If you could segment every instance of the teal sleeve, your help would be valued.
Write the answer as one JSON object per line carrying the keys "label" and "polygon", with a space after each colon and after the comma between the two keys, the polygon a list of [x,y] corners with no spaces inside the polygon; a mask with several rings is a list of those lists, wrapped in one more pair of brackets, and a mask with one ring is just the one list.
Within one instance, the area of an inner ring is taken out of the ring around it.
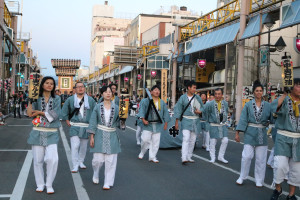
{"label": "teal sleeve", "polygon": [[70,98],[68,98],[64,104],[62,108],[61,117],[62,120],[68,120],[70,105],[69,107],[70,102],[69,104],[70,100]]}
{"label": "teal sleeve", "polygon": [[162,104],[164,105],[163,120],[165,122],[170,122],[171,120],[169,113],[169,112],[165,103]]}
{"label": "teal sleeve", "polygon": [[57,120],[61,114],[61,98],[58,96],[57,95],[55,99],[54,97],[54,100],[53,109],[49,111],[48,110],[49,115],[53,118],[53,121]]}
{"label": "teal sleeve", "polygon": [[183,109],[182,100],[182,95],[176,104],[174,108],[174,115],[175,119],[180,119]]}
{"label": "teal sleeve", "polygon": [[89,128],[88,126],[87,132],[91,134],[95,134],[97,129],[98,121],[98,106],[95,106],[92,113],[89,123]]}
{"label": "teal sleeve", "polygon": [[248,104],[246,103],[242,111],[239,122],[237,126],[236,130],[244,132],[246,131],[248,124]]}

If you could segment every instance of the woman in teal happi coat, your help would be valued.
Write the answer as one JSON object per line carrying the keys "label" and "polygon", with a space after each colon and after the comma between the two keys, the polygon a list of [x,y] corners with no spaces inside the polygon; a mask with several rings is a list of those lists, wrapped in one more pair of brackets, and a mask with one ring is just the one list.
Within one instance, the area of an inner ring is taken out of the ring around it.
{"label": "woman in teal happi coat", "polygon": [[[58,159],[57,144],[59,140],[59,134],[58,129],[61,125],[59,117],[61,110],[61,99],[59,96],[55,96],[55,80],[51,77],[44,77],[41,82],[39,92],[39,98],[33,104],[29,103],[27,110],[28,117],[36,117],[33,122],[34,124],[33,130],[30,133],[28,140],[28,144],[32,144],[33,162],[33,166],[36,184],[37,186],[36,192],[43,192],[46,186],[47,194],[53,194],[54,190],[52,184],[56,175],[58,164]],[[46,178],[46,184],[44,178],[44,172],[43,165],[45,161],[47,173]]]}
{"label": "woman in teal happi coat", "polygon": [[266,169],[267,151],[267,132],[266,127],[269,123],[271,118],[271,107],[269,103],[263,100],[263,87],[259,81],[255,81],[253,85],[253,89],[254,99],[246,103],[242,111],[240,119],[238,124],[236,128],[236,141],[240,143],[239,132],[244,132],[244,148],[242,153],[241,170],[240,176],[236,183],[240,185],[244,183],[243,182],[247,177],[249,173],[251,162],[255,151],[255,179],[257,187],[262,187],[264,183],[265,173]]}
{"label": "woman in teal happi coat", "polygon": [[105,164],[105,176],[103,189],[108,190],[114,185],[114,181],[117,162],[117,155],[121,152],[119,136],[115,128],[119,127],[120,120],[119,119],[119,107],[111,101],[112,91],[110,87],[104,86],[100,90],[103,97],[104,101],[96,105],[91,116],[89,125],[88,132],[91,133],[90,140],[91,152],[93,153],[93,157],[92,164],[94,172],[93,177],[93,182],[98,185],[99,181],[99,171],[104,162]]}

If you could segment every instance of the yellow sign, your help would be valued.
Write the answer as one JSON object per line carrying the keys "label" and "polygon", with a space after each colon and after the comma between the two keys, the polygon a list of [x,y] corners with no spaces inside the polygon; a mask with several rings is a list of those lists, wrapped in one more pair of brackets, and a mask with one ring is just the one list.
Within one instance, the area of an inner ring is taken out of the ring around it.
{"label": "yellow sign", "polygon": [[41,78],[40,74],[36,73],[32,73],[30,74],[29,87],[29,98],[32,99],[38,99],[39,95],[39,90]]}
{"label": "yellow sign", "polygon": [[119,107],[119,117],[120,119],[124,119],[128,118],[129,101],[129,95],[126,95],[122,94],[120,98]]}
{"label": "yellow sign", "polygon": [[282,66],[282,73],[283,83],[283,87],[292,87],[294,86],[293,69],[293,62],[288,59],[284,60],[283,60],[281,64]]}
{"label": "yellow sign", "polygon": [[167,82],[168,70],[166,69],[162,69],[161,72],[161,98],[166,104],[167,102]]}
{"label": "yellow sign", "polygon": [[208,79],[210,74],[215,71],[215,64],[213,63],[207,63],[205,67],[206,68],[201,69],[198,67],[196,67],[196,82],[207,83],[208,83]]}
{"label": "yellow sign", "polygon": [[100,71],[100,75],[105,73],[109,71],[109,66],[105,67],[99,70]]}

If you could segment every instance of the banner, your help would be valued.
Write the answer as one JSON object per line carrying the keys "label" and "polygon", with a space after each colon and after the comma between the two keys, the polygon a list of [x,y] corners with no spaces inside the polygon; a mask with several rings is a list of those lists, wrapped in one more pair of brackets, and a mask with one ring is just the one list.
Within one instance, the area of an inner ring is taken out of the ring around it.
{"label": "banner", "polygon": [[281,62],[282,70],[283,86],[284,87],[292,87],[294,86],[293,73],[293,62],[289,60],[291,59],[286,59]]}
{"label": "banner", "polygon": [[168,70],[166,69],[162,69],[161,72],[161,98],[166,104],[167,102],[167,84],[168,74]]}
{"label": "banner", "polygon": [[119,117],[120,119],[124,119],[128,118],[129,101],[129,95],[123,94],[121,94],[119,104]]}
{"label": "banner", "polygon": [[41,78],[40,74],[36,73],[32,73],[30,74],[29,87],[29,98],[32,99],[38,99],[39,95],[39,90]]}

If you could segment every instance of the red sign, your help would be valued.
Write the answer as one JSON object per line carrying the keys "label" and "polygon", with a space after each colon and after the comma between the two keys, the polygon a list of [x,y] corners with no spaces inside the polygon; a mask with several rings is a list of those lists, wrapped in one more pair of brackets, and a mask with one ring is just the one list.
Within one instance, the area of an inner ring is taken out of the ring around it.
{"label": "red sign", "polygon": [[198,66],[202,69],[204,69],[206,65],[206,60],[204,59],[200,59],[196,60],[198,61]]}
{"label": "red sign", "polygon": [[151,71],[151,77],[154,78],[156,77],[157,72],[155,71]]}
{"label": "red sign", "polygon": [[300,53],[300,38],[297,38],[297,36],[294,40],[294,48],[297,53]]}
{"label": "red sign", "polygon": [[141,80],[142,79],[142,75],[140,74],[137,75],[138,80]]}
{"label": "red sign", "polygon": [[124,77],[124,81],[127,82],[128,82],[129,78],[128,77]]}

